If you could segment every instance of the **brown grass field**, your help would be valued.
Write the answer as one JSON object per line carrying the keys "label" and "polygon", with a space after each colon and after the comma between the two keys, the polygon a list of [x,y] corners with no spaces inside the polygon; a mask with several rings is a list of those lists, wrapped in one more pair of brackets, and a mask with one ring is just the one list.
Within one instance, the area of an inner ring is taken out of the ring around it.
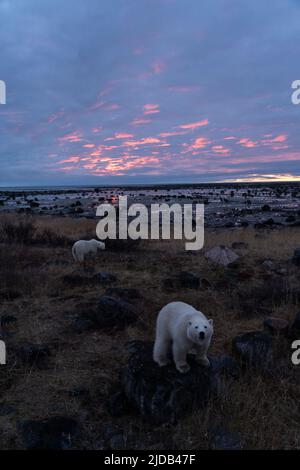
{"label": "brown grass field", "polygon": [[[186,252],[182,241],[143,241],[131,250],[107,250],[88,262],[87,272],[105,271],[117,275],[118,281],[113,286],[138,288],[143,297],[138,303],[140,318],[136,324],[121,331],[108,331],[92,330],[79,334],[70,327],[82,301],[96,301],[105,292],[107,285],[70,287],[62,281],[64,275],[84,272],[72,259],[71,252],[72,239],[95,238],[95,221],[83,219],[37,217],[30,219],[36,229],[25,240],[13,234],[8,237],[8,224],[16,224],[16,215],[2,215],[0,220],[1,230],[0,255],[0,317],[13,316],[16,320],[3,327],[3,337],[7,346],[7,365],[0,366],[0,449],[23,449],[24,445],[18,426],[21,420],[48,418],[54,416],[74,416],[80,424],[80,437],[71,444],[74,449],[105,449],[104,432],[109,424],[123,430],[127,449],[208,449],[208,428],[214,424],[242,434],[245,449],[300,449],[300,367],[292,366],[290,343],[283,338],[275,338],[279,363],[285,372],[272,378],[248,369],[242,379],[227,384],[223,398],[212,399],[205,410],[196,409],[176,424],[156,426],[148,424],[136,412],[120,418],[111,418],[106,405],[109,395],[118,385],[120,371],[128,359],[127,342],[133,339],[153,340],[156,317],[161,307],[172,300],[182,300],[197,307],[214,320],[215,330],[210,355],[230,353],[232,340],[238,334],[263,328],[264,314],[254,308],[262,297],[274,315],[291,321],[299,309],[299,267],[289,264],[294,250],[299,244],[299,227],[260,231],[250,228],[207,230],[205,234],[205,249],[220,244],[230,247],[233,242],[246,242],[248,249],[238,251],[241,256],[238,270],[244,274],[227,284],[234,274],[233,270],[216,266],[204,257],[204,250],[197,252]],[[164,279],[179,271],[190,271],[209,281],[213,287],[208,289],[169,291],[164,288]],[[15,351],[25,343],[47,344],[52,352],[44,367],[23,365],[18,362]],[[267,258],[286,271],[280,275],[272,274],[260,265]],[[88,394],[73,394],[69,391],[85,388]],[[10,406],[10,412],[1,412],[3,408]],[[296,297],[289,294],[292,290],[298,293]]]}

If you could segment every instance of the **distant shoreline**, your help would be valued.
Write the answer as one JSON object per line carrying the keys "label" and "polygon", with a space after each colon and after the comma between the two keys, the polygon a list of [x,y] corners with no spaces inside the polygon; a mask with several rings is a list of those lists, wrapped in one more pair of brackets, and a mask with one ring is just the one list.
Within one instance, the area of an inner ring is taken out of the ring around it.
{"label": "distant shoreline", "polygon": [[0,186],[0,192],[28,192],[32,191],[34,192],[41,191],[39,192],[58,191],[62,192],[77,191],[89,191],[92,189],[112,189],[121,188],[125,190],[128,189],[136,189],[136,190],[145,188],[150,189],[162,189],[195,188],[218,187],[231,187],[240,188],[249,186],[254,187],[260,187],[289,186],[300,187],[300,181],[271,181],[269,182],[241,182],[237,183],[233,182],[220,182],[214,183],[210,182],[204,183],[180,183],[138,184],[96,185],[80,185],[38,186]]}

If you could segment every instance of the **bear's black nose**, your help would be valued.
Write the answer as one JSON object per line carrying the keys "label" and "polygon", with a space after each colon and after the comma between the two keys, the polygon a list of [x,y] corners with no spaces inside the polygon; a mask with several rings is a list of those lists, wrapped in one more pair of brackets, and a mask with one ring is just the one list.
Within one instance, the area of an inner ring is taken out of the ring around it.
{"label": "bear's black nose", "polygon": [[200,332],[199,335],[199,337],[202,341],[205,337],[205,333],[204,332]]}

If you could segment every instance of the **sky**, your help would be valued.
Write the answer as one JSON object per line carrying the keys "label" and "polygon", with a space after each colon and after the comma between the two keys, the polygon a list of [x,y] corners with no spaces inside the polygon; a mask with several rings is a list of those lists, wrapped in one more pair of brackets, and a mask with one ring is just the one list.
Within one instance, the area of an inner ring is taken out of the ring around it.
{"label": "sky", "polygon": [[87,0],[0,0],[0,79],[6,82],[6,104],[0,104],[0,186],[120,184],[282,180],[300,180],[300,105],[291,104],[292,82],[300,78],[300,0]]}

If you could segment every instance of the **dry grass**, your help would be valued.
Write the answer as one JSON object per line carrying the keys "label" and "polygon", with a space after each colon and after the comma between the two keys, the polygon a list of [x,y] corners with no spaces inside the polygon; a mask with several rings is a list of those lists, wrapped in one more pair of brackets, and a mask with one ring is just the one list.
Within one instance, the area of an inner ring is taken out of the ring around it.
{"label": "dry grass", "polygon": [[[228,382],[223,399],[213,399],[206,410],[198,410],[172,427],[164,426],[156,428],[147,424],[137,415],[112,419],[107,410],[106,402],[112,388],[118,384],[120,370],[127,360],[126,342],[131,339],[152,339],[157,313],[164,304],[177,299],[193,304],[215,320],[215,334],[210,354],[230,353],[232,338],[239,333],[262,328],[263,316],[258,314],[241,314],[239,300],[241,296],[257,295],[257,290],[272,280],[260,265],[261,260],[270,259],[287,270],[288,285],[299,289],[299,272],[288,264],[294,249],[299,243],[299,230],[290,228],[261,233],[249,228],[206,232],[205,248],[221,243],[229,246],[236,241],[248,242],[249,248],[242,252],[242,270],[252,273],[245,281],[236,280],[227,287],[216,287],[228,280],[229,270],[217,267],[206,260],[203,252],[185,252],[183,242],[142,242],[136,251],[105,251],[89,269],[96,271],[108,271],[118,276],[117,286],[134,287],[141,291],[144,299],[137,304],[141,313],[138,323],[120,332],[114,330],[111,334],[95,331],[78,334],[70,328],[80,302],[95,299],[105,292],[106,286],[84,286],[74,289],[65,285],[61,280],[64,275],[77,273],[80,268],[73,263],[69,246],[54,247],[46,240],[44,244],[0,243],[0,316],[13,315],[18,320],[5,328],[8,357],[8,365],[0,368],[0,402],[12,405],[15,412],[0,417],[0,448],[23,448],[17,427],[18,420],[43,418],[66,413],[79,419],[82,430],[81,440],[73,445],[78,448],[98,449],[102,446],[101,433],[107,423],[111,423],[123,429],[128,439],[128,448],[151,448],[173,445],[180,449],[207,448],[209,427],[213,424],[241,432],[247,448],[300,448],[300,432],[299,388],[295,384],[296,371],[289,372],[289,344],[278,346],[286,372],[280,380],[249,373],[237,382]],[[32,219],[37,235],[49,230],[71,241],[83,237],[94,237],[95,221],[82,219],[36,217]],[[41,369],[36,366],[22,366],[16,361],[14,350],[26,342],[50,344],[51,354],[47,366]],[[190,271],[208,279],[215,288],[209,290],[195,290],[167,291],[163,284],[164,279],[179,271]],[[266,300],[274,315],[291,320],[299,308],[296,298],[274,298],[266,291]],[[70,396],[70,390],[85,387],[89,396]],[[9,216],[9,223],[15,223],[14,216]]]}

